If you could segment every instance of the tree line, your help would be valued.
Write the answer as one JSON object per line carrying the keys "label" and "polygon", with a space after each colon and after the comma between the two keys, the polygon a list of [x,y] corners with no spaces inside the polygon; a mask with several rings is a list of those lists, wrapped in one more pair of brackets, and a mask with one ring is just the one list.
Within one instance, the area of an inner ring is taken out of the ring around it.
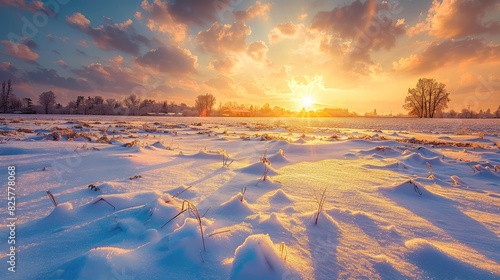
{"label": "tree line", "polygon": [[[216,97],[209,93],[198,95],[194,101],[194,106],[189,106],[184,103],[177,104],[176,102],[160,101],[140,97],[132,94],[120,100],[115,98],[104,98],[98,95],[94,96],[79,96],[64,106],[57,102],[57,95],[52,91],[42,92],[38,97],[36,106],[31,98],[25,98],[21,99],[15,96],[12,84],[10,80],[2,82],[2,91],[0,95],[0,113],[30,113],[98,115],[144,115],[155,114],[159,115],[208,116],[257,117],[354,117],[360,116],[355,112],[351,112],[347,109],[337,108],[326,108],[315,110],[307,110],[294,111],[277,106],[271,106],[268,102],[262,106],[243,104],[233,102],[217,103]],[[450,93],[446,90],[446,85],[433,79],[422,78],[418,80],[415,88],[409,88],[405,100],[404,108],[408,111],[408,115],[423,118],[443,117],[448,118],[500,118],[500,106],[495,111],[488,109],[477,112],[469,108],[465,108],[458,112],[454,110],[444,111],[448,107]],[[372,118],[378,116],[376,109],[364,115]]]}

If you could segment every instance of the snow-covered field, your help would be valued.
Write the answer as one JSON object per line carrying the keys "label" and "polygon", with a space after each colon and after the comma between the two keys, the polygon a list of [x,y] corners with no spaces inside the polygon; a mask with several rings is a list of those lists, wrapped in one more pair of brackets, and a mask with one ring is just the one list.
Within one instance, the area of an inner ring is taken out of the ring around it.
{"label": "snow-covered field", "polygon": [[[273,126],[271,122],[259,124],[218,124],[186,122],[182,117],[173,122],[102,118],[59,119],[13,118],[0,119],[0,145],[2,200],[0,238],[0,279],[349,279],[500,279],[500,140],[498,128],[491,128],[484,133],[461,131],[457,134],[426,131],[320,128],[288,128]],[[15,231],[16,273],[8,271],[10,222],[7,207],[8,166],[15,166],[16,227]],[[55,207],[47,194],[48,189],[59,204]]]}

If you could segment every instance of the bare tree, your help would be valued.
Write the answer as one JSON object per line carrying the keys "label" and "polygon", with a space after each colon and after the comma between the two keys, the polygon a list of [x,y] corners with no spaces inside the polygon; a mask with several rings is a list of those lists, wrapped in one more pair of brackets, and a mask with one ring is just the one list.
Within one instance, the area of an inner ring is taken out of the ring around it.
{"label": "bare tree", "polygon": [[9,108],[13,90],[12,89],[11,82],[9,79],[8,82],[2,82],[2,91],[0,97],[0,108],[1,106],[3,112],[7,112]]}
{"label": "bare tree", "polygon": [[446,90],[446,85],[442,83],[438,83],[435,79],[430,79],[423,78],[419,79],[415,88],[409,88],[403,107],[408,111],[410,115],[414,115],[420,118],[433,118],[436,112],[440,112],[448,107],[449,97],[450,93]]}
{"label": "bare tree", "polygon": [[139,106],[141,102],[141,98],[136,96],[137,95],[132,94],[124,99],[123,101],[125,106],[129,109],[129,115],[134,115],[137,113],[138,113]]}
{"label": "bare tree", "polygon": [[51,91],[46,91],[48,92],[44,92],[39,95],[39,102],[45,109],[45,114],[48,114],[49,108],[49,107],[53,106],[56,102],[56,98],[55,94]]}
{"label": "bare tree", "polygon": [[216,102],[216,98],[211,94],[206,93],[208,94],[200,95],[199,95],[195,101],[195,107],[198,111],[200,116],[207,116],[211,115],[211,113]]}

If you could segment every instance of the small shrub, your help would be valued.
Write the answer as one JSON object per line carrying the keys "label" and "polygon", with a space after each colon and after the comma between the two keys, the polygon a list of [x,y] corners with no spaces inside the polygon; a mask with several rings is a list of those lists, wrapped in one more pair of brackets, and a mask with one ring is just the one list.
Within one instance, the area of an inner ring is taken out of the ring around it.
{"label": "small shrub", "polygon": [[126,144],[125,142],[124,147],[130,148],[136,146],[140,146],[140,141],[136,139],[131,142],[127,143]]}

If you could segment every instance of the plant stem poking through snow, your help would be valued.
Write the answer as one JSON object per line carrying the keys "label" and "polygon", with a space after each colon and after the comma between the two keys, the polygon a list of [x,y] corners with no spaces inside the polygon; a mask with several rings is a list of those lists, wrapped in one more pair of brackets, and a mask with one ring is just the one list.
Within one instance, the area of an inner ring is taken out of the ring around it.
{"label": "plant stem poking through snow", "polygon": [[222,156],[222,161],[223,167],[229,167],[232,163],[234,160],[235,159],[231,160],[228,164],[229,159],[230,159],[225,150],[220,150],[219,152]]}
{"label": "plant stem poking through snow", "polygon": [[92,204],[94,204],[94,205],[101,201],[104,201],[105,202],[112,207],[113,207],[113,211],[114,209],[115,211],[116,207],[103,198],[101,198]]}
{"label": "plant stem poking through snow", "polygon": [[287,255],[288,251],[287,253],[287,248],[284,242],[281,242],[279,246],[280,256],[286,264]]}
{"label": "plant stem poking through snow", "polygon": [[415,182],[414,183],[411,179],[407,182],[413,185],[414,187],[414,191],[418,194],[420,195],[418,196],[422,196],[422,192],[421,191]]}
{"label": "plant stem poking through snow", "polygon": [[[177,217],[183,213],[187,211],[188,211],[189,215],[193,215],[197,220],[200,228],[201,237],[204,251],[206,251],[202,224],[201,220],[202,216],[201,217],[197,209],[194,204],[187,200],[183,200],[181,211],[172,218],[160,227],[162,228]],[[208,212],[208,210],[204,213]]]}
{"label": "plant stem poking through snow", "polygon": [[51,200],[55,208],[58,205],[55,198],[51,192],[49,191],[51,190],[47,190],[46,192],[49,197]]}
{"label": "plant stem poking through snow", "polygon": [[208,207],[207,209],[201,217],[204,218],[211,208],[212,207]]}
{"label": "plant stem poking through snow", "polygon": [[326,199],[326,195],[327,187],[325,187],[320,197],[319,198],[315,195],[316,202],[318,206],[318,209],[316,215],[315,221],[315,225],[319,224],[318,223],[319,216],[323,209],[324,204]]}
{"label": "plant stem poking through snow", "polygon": [[190,186],[186,188],[181,191],[180,191],[174,195],[173,196],[174,198],[177,197],[184,192],[190,189],[192,186]]}
{"label": "plant stem poking through snow", "polygon": [[256,185],[261,181],[266,181],[267,177],[267,174],[269,170],[269,166],[271,166],[272,165],[270,161],[268,160],[266,156],[268,151],[268,149],[267,147],[264,153],[261,158],[261,162],[265,163],[264,164],[264,171],[262,176],[259,180]]}
{"label": "plant stem poking through snow", "polygon": [[230,230],[222,230],[224,231],[215,232],[208,235],[208,237],[212,237],[212,236],[225,233],[232,231]]}
{"label": "plant stem poking through snow", "polygon": [[241,195],[242,193],[240,201],[243,202],[245,193],[246,193],[247,187],[241,189]]}
{"label": "plant stem poking through snow", "polygon": [[429,169],[429,173],[430,173],[428,177],[430,179],[435,179],[435,177],[433,173],[433,169],[432,165],[428,162],[426,162],[426,164]]}

